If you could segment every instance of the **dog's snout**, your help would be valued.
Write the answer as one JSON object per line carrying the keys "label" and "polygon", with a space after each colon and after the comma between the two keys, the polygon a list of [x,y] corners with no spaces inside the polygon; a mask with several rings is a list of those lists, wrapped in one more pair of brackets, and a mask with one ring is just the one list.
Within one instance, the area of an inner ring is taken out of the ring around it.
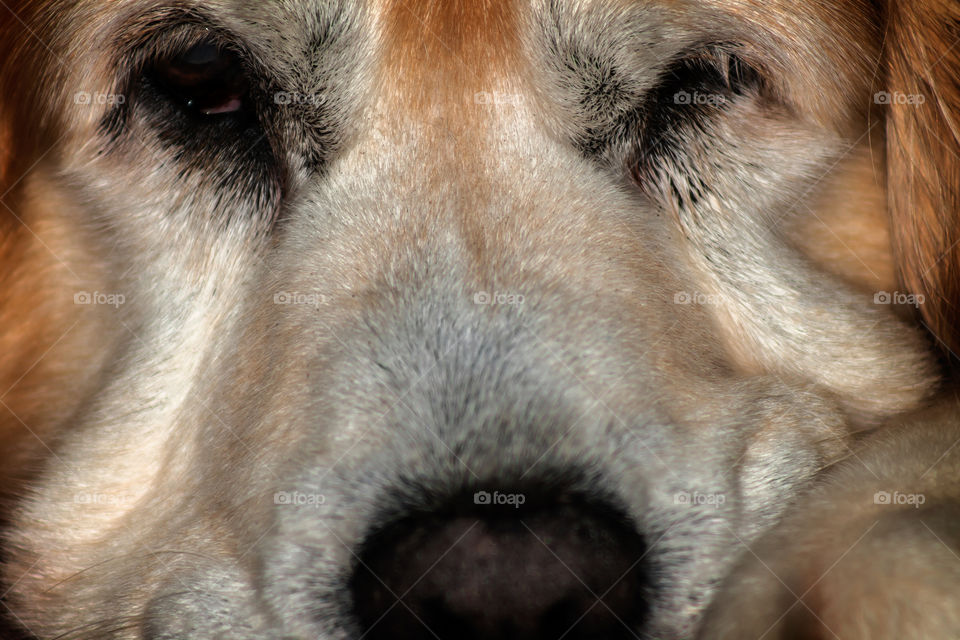
{"label": "dog's snout", "polygon": [[366,639],[537,639],[634,638],[646,615],[647,576],[642,562],[645,550],[643,539],[621,518],[606,508],[583,502],[517,504],[516,500],[502,504],[480,504],[469,510],[454,509],[409,517],[378,532],[366,541],[351,585],[355,609]]}

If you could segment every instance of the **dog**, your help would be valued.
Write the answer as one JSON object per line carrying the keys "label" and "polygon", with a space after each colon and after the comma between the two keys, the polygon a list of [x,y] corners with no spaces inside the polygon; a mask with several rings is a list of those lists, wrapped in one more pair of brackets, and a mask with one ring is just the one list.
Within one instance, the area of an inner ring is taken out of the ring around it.
{"label": "dog", "polygon": [[951,358],[959,343],[960,3],[950,0],[323,0],[3,0],[0,7],[0,419],[3,524],[0,609],[9,626],[3,637],[128,640],[437,638],[854,639],[960,637],[960,413],[951,388]]}

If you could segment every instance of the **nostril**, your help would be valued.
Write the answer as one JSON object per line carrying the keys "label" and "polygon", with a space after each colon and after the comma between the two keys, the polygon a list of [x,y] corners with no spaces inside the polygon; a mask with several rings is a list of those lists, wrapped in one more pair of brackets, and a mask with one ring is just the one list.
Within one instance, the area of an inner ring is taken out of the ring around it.
{"label": "nostril", "polygon": [[467,509],[453,508],[406,518],[375,533],[364,543],[351,585],[355,610],[365,638],[467,640],[480,639],[570,640],[635,638],[646,614],[647,577],[641,559],[646,549],[642,539],[619,515],[601,505],[567,499],[562,501],[534,501],[521,507],[486,505]]}

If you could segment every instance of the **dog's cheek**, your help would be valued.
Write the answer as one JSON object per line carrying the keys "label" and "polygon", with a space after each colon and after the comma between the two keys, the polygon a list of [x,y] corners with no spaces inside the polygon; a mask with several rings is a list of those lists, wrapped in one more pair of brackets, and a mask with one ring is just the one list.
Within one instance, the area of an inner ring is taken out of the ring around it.
{"label": "dog's cheek", "polygon": [[931,392],[935,369],[926,344],[917,331],[898,321],[888,306],[874,304],[874,298],[822,272],[791,245],[782,230],[784,222],[805,208],[825,170],[843,156],[842,140],[827,132],[797,123],[791,118],[767,112],[761,105],[748,105],[711,125],[710,135],[691,141],[685,158],[660,173],[659,197],[670,203],[689,243],[690,257],[700,275],[700,287],[716,301],[710,308],[733,363],[746,373],[777,373],[813,382],[836,394],[851,416],[866,423],[914,407]]}
{"label": "dog's cheek", "polygon": [[93,304],[92,296],[112,290],[90,233],[76,224],[72,202],[61,197],[42,166],[37,168],[6,200],[18,211],[4,222],[10,224],[0,244],[0,259],[3,265],[0,286],[4,293],[0,311],[0,438],[4,443],[0,464],[3,491],[16,495],[19,483],[30,479],[39,468],[36,458],[47,457],[54,444],[54,435],[64,420],[73,414],[81,400],[96,387],[98,376],[115,341],[116,306]]}
{"label": "dog's cheek", "polygon": [[872,296],[878,292],[892,292],[898,290],[891,247],[891,240],[882,167],[883,151],[866,141],[850,152],[822,182],[822,187],[814,197],[785,221],[785,235],[791,243],[819,269]]}

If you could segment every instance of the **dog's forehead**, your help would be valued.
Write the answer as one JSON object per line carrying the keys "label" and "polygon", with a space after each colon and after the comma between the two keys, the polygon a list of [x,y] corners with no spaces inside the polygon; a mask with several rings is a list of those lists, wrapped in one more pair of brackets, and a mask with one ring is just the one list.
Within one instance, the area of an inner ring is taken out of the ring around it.
{"label": "dog's forehead", "polygon": [[[863,81],[858,77],[840,78],[833,60],[850,60],[850,68],[870,65],[876,55],[875,10],[868,0],[826,0],[796,5],[788,0],[417,0],[289,0],[267,3],[251,3],[234,0],[200,1],[193,4],[252,44],[276,74],[304,78],[323,70],[335,75],[337,69],[365,65],[380,94],[395,96],[396,107],[413,113],[427,103],[459,104],[464,94],[545,83],[543,53],[556,56],[574,51],[604,61],[627,62],[633,72],[646,68],[653,72],[686,49],[712,43],[738,46],[746,58],[794,87],[783,87],[784,94],[795,93],[817,117],[829,121],[832,113],[845,110],[835,102]],[[809,84],[825,84],[817,101],[809,97]]]}
{"label": "dog's forehead", "polygon": [[[586,38],[599,35],[597,28],[584,28],[585,22],[601,28],[606,37],[631,30],[636,37],[681,39],[692,33],[719,42],[734,38],[774,47],[780,38],[792,37],[807,46],[811,54],[828,43],[819,40],[828,35],[862,35],[875,13],[870,0],[825,0],[797,5],[787,0],[281,0],[253,3],[236,0],[181,0],[166,2],[122,0],[108,4],[91,0],[75,0],[69,3],[43,2],[50,24],[63,24],[56,16],[71,12],[91,31],[108,31],[146,13],[153,19],[188,14],[204,16],[263,46],[263,52],[319,53],[345,39],[371,38],[397,64],[419,63],[424,69],[449,70],[482,75],[507,68],[506,64],[517,53],[521,38],[534,30],[564,31]],[[141,26],[152,27],[155,23],[141,21]]]}
{"label": "dog's forehead", "polygon": [[[587,38],[598,35],[613,36],[631,31],[633,36],[681,39],[690,32],[720,42],[731,36],[754,40],[800,35],[810,45],[819,45],[818,37],[830,32],[847,32],[872,14],[868,0],[825,0],[800,6],[786,0],[421,0],[285,0],[281,2],[249,3],[236,0],[196,0],[169,4],[170,9],[196,8],[222,20],[245,36],[261,40],[265,35],[274,49],[313,47],[318,52],[341,36],[360,35],[378,37],[378,45],[397,62],[418,62],[431,69],[466,70],[479,74],[499,70],[517,51],[522,36],[536,30],[563,31]],[[136,5],[156,11],[157,4],[134,1]]]}
{"label": "dog's forehead", "polygon": [[[397,95],[402,100],[418,104],[428,97],[457,91],[458,86],[481,87],[497,77],[515,70],[513,56],[519,46],[518,24],[519,14],[516,0],[481,0],[476,2],[439,0],[421,3],[413,10],[406,2],[389,0],[382,5],[385,42],[390,55],[385,66],[387,78],[402,79],[393,84]],[[408,82],[411,72],[420,77],[419,87]]]}
{"label": "dog's forehead", "polygon": [[[462,0],[289,0],[255,3],[232,0],[183,0],[167,3],[121,0],[107,5],[89,0],[75,1],[76,29],[89,32],[90,40],[103,43],[108,50],[112,38],[147,40],[158,25],[174,24],[189,15],[192,21],[226,30],[239,39],[285,88],[312,92],[348,91],[336,81],[352,85],[358,94],[387,96],[389,107],[414,114],[426,104],[461,104],[463,96],[513,90],[519,93],[557,79],[541,74],[549,60],[542,55],[569,56],[559,64],[570,66],[569,54],[654,75],[686,49],[713,44],[736,45],[747,62],[766,69],[774,82],[794,85],[781,87],[781,93],[806,103],[797,106],[827,123],[849,107],[838,103],[863,83],[860,71],[875,59],[875,11],[868,0],[827,0],[795,6],[786,0]],[[836,59],[850,60],[849,68],[858,71],[845,78],[837,72]],[[51,2],[47,24],[61,23]],[[813,84],[824,85],[816,95],[807,90]],[[71,47],[82,41],[73,37]]]}

